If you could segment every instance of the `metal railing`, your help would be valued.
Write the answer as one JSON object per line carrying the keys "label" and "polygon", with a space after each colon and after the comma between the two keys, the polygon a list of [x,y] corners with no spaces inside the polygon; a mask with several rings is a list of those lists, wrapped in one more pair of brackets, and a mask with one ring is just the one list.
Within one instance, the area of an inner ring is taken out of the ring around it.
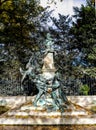
{"label": "metal railing", "polygon": [[[38,89],[37,91],[35,84],[32,81],[28,80],[25,81],[23,85],[21,85],[21,79],[18,79],[18,81],[10,80],[12,81],[8,80],[0,80],[0,96],[10,96],[27,95],[31,96],[29,95],[35,95],[33,94],[37,93]],[[67,96],[68,95],[81,95],[80,93],[79,84],[80,86],[79,82],[81,82],[83,84],[89,85],[88,86],[90,89],[88,93],[88,95],[96,95],[96,78],[88,77],[89,76],[85,76],[81,79],[70,80],[70,79],[65,82],[65,90],[64,90]]]}

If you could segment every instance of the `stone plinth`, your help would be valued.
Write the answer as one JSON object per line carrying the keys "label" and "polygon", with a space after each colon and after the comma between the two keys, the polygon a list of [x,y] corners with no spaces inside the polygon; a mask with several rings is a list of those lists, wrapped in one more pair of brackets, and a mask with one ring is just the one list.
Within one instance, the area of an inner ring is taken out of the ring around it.
{"label": "stone plinth", "polygon": [[45,79],[49,79],[54,78],[56,69],[55,68],[54,64],[53,53],[48,53],[43,60],[44,62],[42,69],[42,74]]}
{"label": "stone plinth", "polygon": [[[33,100],[35,99],[31,97],[27,97],[27,100],[25,97],[21,97],[21,104],[20,101],[20,97],[6,97],[2,98],[5,99],[8,106],[8,103],[10,103],[9,105],[12,106],[14,104],[15,107],[4,114],[3,113],[0,117],[0,125],[70,125],[68,124],[74,125],[78,124],[79,125],[83,124],[90,125],[96,124],[96,113],[92,113],[92,112],[88,110],[88,102],[90,107],[96,104],[95,100],[96,102],[96,96],[89,97],[85,96],[69,96],[68,98],[73,104],[69,105],[69,106],[64,112],[56,111],[52,111],[50,112],[46,111],[46,109],[40,107],[36,107],[32,106],[31,101],[32,103],[32,98]],[[79,104],[77,105],[73,105],[75,104],[74,103]],[[17,104],[19,105],[15,105],[15,103]],[[80,105],[80,103],[81,103],[81,107]],[[0,100],[2,99],[1,97]],[[18,104],[17,102],[18,100]],[[22,102],[23,100],[23,104]],[[85,105],[84,103],[85,101]]]}

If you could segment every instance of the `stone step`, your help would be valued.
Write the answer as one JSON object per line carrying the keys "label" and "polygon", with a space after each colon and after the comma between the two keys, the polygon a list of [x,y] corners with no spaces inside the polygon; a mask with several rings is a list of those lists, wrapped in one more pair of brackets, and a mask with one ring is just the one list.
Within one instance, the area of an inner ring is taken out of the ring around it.
{"label": "stone step", "polygon": [[35,107],[31,105],[27,106],[23,106],[19,109],[22,111],[29,110],[36,110],[41,111],[46,109],[43,107]]}
{"label": "stone step", "polygon": [[55,116],[53,117],[62,116],[77,116],[81,115],[84,116],[88,115],[88,112],[86,111],[80,111],[76,110],[78,111],[74,111],[64,112],[62,113],[57,111],[55,112],[56,111],[52,112],[48,112],[44,111],[46,112],[38,111],[40,112],[36,111],[27,111],[29,112],[25,111],[14,111],[8,112],[8,116],[23,116],[21,117],[26,116],[39,116],[44,117],[44,116],[48,117],[46,116],[50,117],[48,116],[52,117]]}
{"label": "stone step", "polygon": [[[91,102],[92,105],[93,99],[95,103],[96,101],[96,96],[94,97],[87,98],[85,97],[78,97],[78,99],[77,101],[76,97],[71,97],[73,102],[76,103],[68,106],[64,113],[60,113],[60,111],[47,112],[44,107],[36,107],[32,106],[32,97],[28,97],[28,101],[27,103],[23,103],[22,105],[22,100],[20,100],[20,104],[14,108],[13,106],[14,102],[13,101],[10,103],[13,109],[0,116],[0,125],[66,125],[71,124],[76,125],[86,125],[84,124],[91,125],[96,125],[96,112],[95,114],[89,113],[91,112],[87,110],[87,106],[85,110],[84,107],[85,105],[89,106]],[[8,99],[9,103],[10,101],[11,100],[15,98],[13,97],[11,97],[10,100]],[[15,97],[17,102],[17,98],[19,99],[20,97]],[[79,102],[79,98],[81,100],[80,103],[80,104],[77,102]],[[31,102],[31,104],[29,104],[29,98]],[[86,103],[84,106],[84,104],[82,105],[81,103],[85,103],[86,101]],[[77,106],[79,105],[83,107]],[[73,100],[75,100],[76,98],[76,101]],[[9,104],[8,101],[7,103]],[[76,105],[75,104],[78,104],[78,105]],[[90,102],[89,100],[90,98]],[[92,98],[92,102],[91,100]],[[25,102],[25,100],[23,101]]]}
{"label": "stone step", "polygon": [[0,125],[70,125],[68,124],[73,125],[79,124],[77,125],[83,125],[87,124],[87,125],[91,124],[89,125],[93,125],[95,124],[96,126],[96,116],[91,116],[93,117],[88,116],[80,117],[74,116],[76,117],[66,117],[68,118],[64,117],[56,118],[52,117],[54,118],[50,117],[52,118],[48,117],[47,118],[45,117],[36,117],[32,118],[34,117],[24,118],[10,117],[0,118]]}

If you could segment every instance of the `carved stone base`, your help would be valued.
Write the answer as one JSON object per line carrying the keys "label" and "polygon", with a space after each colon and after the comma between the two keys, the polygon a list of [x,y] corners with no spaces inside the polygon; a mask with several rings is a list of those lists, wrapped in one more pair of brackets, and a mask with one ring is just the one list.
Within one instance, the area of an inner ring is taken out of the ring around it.
{"label": "carved stone base", "polygon": [[55,111],[49,111],[49,113],[46,109],[46,108],[39,106],[41,107],[37,106],[39,107],[34,107],[31,102],[25,102],[25,103],[20,106],[19,106],[16,108],[10,110],[6,113],[2,115],[1,114],[0,120],[0,124],[7,125],[59,125],[64,124],[62,125],[67,124],[96,124],[96,114],[95,114],[88,110],[83,108],[82,106],[81,108],[81,106],[70,103],[67,108],[64,112],[60,112],[59,110]]}

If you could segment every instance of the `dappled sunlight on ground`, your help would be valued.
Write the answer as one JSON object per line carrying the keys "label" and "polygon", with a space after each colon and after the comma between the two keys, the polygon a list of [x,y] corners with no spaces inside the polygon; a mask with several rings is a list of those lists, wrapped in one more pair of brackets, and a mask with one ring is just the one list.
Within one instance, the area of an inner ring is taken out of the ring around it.
{"label": "dappled sunlight on ground", "polygon": [[86,125],[65,125],[61,126],[0,126],[0,130],[96,130],[96,125],[88,125],[90,126]]}

